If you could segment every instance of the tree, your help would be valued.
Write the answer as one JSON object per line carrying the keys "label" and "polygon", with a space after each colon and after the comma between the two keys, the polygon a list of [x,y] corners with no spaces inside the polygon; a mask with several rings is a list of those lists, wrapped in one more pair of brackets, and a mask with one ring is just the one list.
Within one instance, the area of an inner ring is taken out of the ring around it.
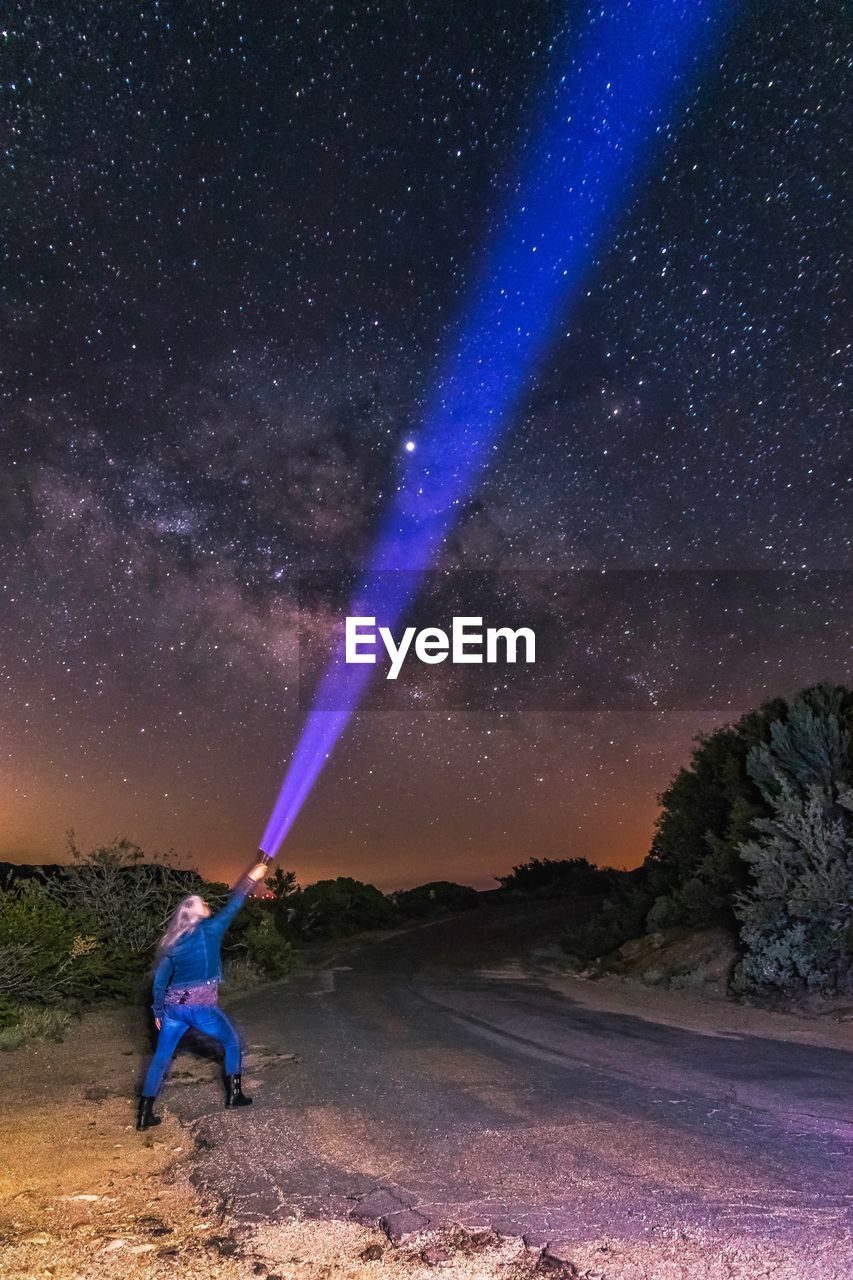
{"label": "tree", "polygon": [[286,871],[278,865],[272,875],[267,878],[266,887],[272,898],[277,903],[285,903],[300,890],[296,880],[296,873],[291,870]]}
{"label": "tree", "polygon": [[264,904],[269,906],[276,928],[283,938],[293,941],[294,923],[299,913],[299,906],[301,891],[296,879],[296,873],[291,870],[284,870],[281,866],[277,866],[265,883],[267,892],[271,900]]}
{"label": "tree", "polygon": [[[840,853],[831,851],[840,838],[836,824],[848,824],[847,786],[853,781],[849,743],[853,734],[853,690],[840,686],[818,685],[801,691],[793,700],[775,699],[709,735],[698,737],[689,765],[679,770],[660,799],[662,808],[649,854],[639,870],[614,875],[614,882],[600,910],[564,938],[565,949],[585,958],[611,951],[642,931],[672,926],[695,928],[721,924],[741,933],[745,945],[760,947],[757,915],[747,923],[742,914],[759,881],[766,886],[776,860],[785,860],[787,845],[765,844],[786,835],[813,849],[817,877],[831,878],[836,892]],[[812,885],[807,889],[814,901],[815,922],[823,914],[839,945],[844,946],[844,928],[838,924],[839,898],[828,897]],[[799,790],[788,795],[775,775],[778,768],[797,778]],[[810,786],[822,788],[820,819],[814,811],[806,824],[804,805],[817,803]],[[739,980],[754,987],[760,977],[747,965]],[[779,924],[776,909],[763,927],[773,932]],[[796,822],[812,827],[794,835]]]}
{"label": "tree", "polygon": [[407,890],[400,890],[389,896],[403,916],[412,919],[416,919],[444,913],[451,913],[463,911],[478,907],[480,903],[479,894],[471,886],[438,880]]}
{"label": "tree", "polygon": [[739,844],[750,833],[752,821],[765,811],[761,796],[746,767],[750,749],[768,738],[771,722],[783,713],[786,705],[780,698],[744,715],[734,724],[698,737],[688,766],[679,770],[660,798],[661,810],[646,864],[648,890],[655,902],[650,927],[678,924],[694,927],[720,922],[733,926],[732,895],[746,885],[746,871],[739,853]]}
{"label": "tree", "polygon": [[596,867],[583,857],[556,859],[534,857],[526,862],[513,867],[511,874],[497,877],[504,891],[542,897],[584,896],[604,893],[612,884],[613,872]]}
{"label": "tree", "polygon": [[91,923],[91,929],[111,952],[126,958],[133,964],[146,963],[157,940],[180,899],[187,894],[203,892],[203,881],[197,873],[173,868],[169,853],[161,861],[147,862],[143,850],[127,839],[119,839],[85,853],[77,846],[74,831],[68,831],[67,840],[71,863],[62,869],[62,873],[48,882],[49,891],[67,908],[85,913]]}
{"label": "tree", "polygon": [[839,687],[819,686],[802,694],[791,706],[786,717],[772,723],[769,742],[751,748],[746,767],[772,816],[754,819],[754,836],[740,844],[740,855],[751,876],[751,884],[735,896],[735,908],[746,953],[735,974],[735,989],[741,992],[781,992],[816,991],[828,995],[853,994],[853,798],[849,722],[849,694]]}
{"label": "tree", "polygon": [[84,911],[69,909],[57,900],[44,883],[30,878],[13,889],[0,891],[0,1005],[7,1011],[16,1005],[28,1002],[46,1005],[71,997],[84,999],[103,978],[105,964],[102,949],[90,930],[91,922]]}
{"label": "tree", "polygon": [[367,930],[386,928],[399,923],[399,916],[392,902],[374,886],[360,882],[350,877],[338,877],[333,880],[322,880],[307,886],[299,895],[297,921],[303,932],[314,936],[331,937],[343,936]]}

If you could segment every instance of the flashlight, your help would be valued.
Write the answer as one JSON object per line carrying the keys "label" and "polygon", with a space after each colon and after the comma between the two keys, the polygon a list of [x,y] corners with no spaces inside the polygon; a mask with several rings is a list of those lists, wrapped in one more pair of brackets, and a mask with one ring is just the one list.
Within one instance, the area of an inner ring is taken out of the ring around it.
{"label": "flashlight", "polygon": [[243,880],[249,879],[256,885],[262,881],[268,870],[271,860],[271,855],[267,853],[263,850],[259,849],[254,859],[241,878]]}

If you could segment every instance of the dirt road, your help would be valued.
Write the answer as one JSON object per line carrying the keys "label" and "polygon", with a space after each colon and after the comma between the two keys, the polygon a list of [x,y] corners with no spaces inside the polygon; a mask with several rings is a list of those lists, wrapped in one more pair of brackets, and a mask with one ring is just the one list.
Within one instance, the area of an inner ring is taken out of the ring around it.
{"label": "dirt road", "polygon": [[[754,1015],[758,1031],[725,1030],[694,1016],[687,1028],[646,1016],[642,989],[628,989],[629,1007],[598,1009],[590,984],[550,986],[507,964],[507,955],[541,936],[541,919],[503,909],[483,910],[348,951],[282,985],[247,995],[231,1007],[257,1057],[255,1108],[238,1118],[219,1111],[219,1093],[207,1088],[168,1090],[165,1104],[193,1126],[200,1146],[192,1173],[196,1186],[245,1224],[284,1220],[295,1212],[317,1218],[382,1219],[391,1237],[454,1223],[486,1228],[585,1257],[626,1249],[687,1259],[710,1259],[724,1275],[794,1274],[799,1261],[811,1276],[839,1277],[853,1272],[850,1226],[853,1051],[842,1027],[822,1044],[791,1043],[771,1015]],[[298,1064],[276,1056],[296,1052]]]}

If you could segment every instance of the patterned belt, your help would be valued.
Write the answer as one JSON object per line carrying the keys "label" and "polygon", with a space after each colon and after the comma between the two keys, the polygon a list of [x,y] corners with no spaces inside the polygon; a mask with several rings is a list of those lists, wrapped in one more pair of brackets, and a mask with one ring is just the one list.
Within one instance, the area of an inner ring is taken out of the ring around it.
{"label": "patterned belt", "polygon": [[183,987],[171,987],[166,991],[164,1004],[168,1006],[179,1006],[183,1005],[204,1006],[210,1007],[218,1005],[218,981],[212,981]]}

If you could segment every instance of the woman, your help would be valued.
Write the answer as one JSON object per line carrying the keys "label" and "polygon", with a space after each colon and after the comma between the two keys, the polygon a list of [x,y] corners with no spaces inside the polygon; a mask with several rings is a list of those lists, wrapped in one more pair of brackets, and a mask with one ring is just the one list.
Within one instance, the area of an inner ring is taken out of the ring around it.
{"label": "woman", "polygon": [[252,1100],[243,1094],[241,1084],[241,1049],[236,1031],[217,1003],[218,984],[221,979],[221,947],[223,936],[251,890],[267,874],[268,862],[264,860],[253,867],[236,885],[223,909],[214,916],[204,898],[192,894],[181,901],[158,946],[153,986],[153,1012],[159,1035],[156,1049],[146,1075],[138,1105],[137,1130],[144,1130],[161,1122],[153,1113],[153,1105],[166,1071],[183,1034],[190,1026],[218,1040],[225,1050],[226,1108],[251,1105]]}

